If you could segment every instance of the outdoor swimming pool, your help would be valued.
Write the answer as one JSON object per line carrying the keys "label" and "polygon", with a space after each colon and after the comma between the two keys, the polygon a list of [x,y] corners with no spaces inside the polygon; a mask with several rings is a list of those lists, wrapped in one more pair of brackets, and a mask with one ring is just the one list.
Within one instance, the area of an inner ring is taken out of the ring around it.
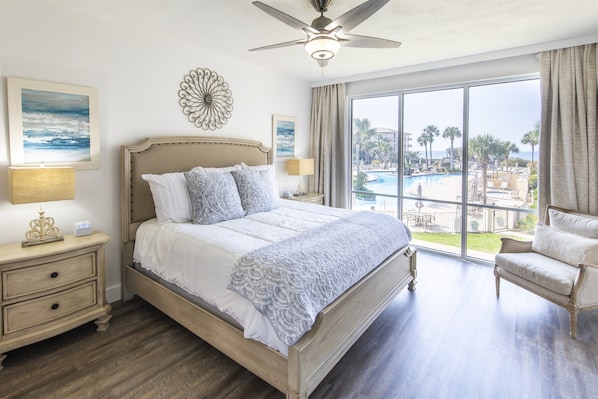
{"label": "outdoor swimming pool", "polygon": [[[372,209],[373,206],[376,210],[383,211],[396,212],[398,191],[398,176],[388,171],[368,171],[367,173],[371,180],[367,183],[367,188],[377,194],[375,201],[355,199],[353,209]],[[424,197],[426,197],[433,192],[437,192],[444,189],[448,189],[444,184],[450,176],[459,178],[460,174],[433,174],[409,176],[403,176],[403,196],[417,196],[417,184],[421,184]],[[415,200],[404,200],[404,209],[415,208]],[[452,200],[457,199],[446,190],[446,194],[453,198],[442,198],[435,196],[430,196],[429,198]],[[449,190],[451,191],[460,191],[460,182]]]}

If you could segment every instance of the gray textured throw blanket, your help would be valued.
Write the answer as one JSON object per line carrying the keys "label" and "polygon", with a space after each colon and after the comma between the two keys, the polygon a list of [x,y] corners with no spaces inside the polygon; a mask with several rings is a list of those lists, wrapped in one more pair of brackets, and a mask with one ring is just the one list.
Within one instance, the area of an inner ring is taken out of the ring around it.
{"label": "gray textured throw blanket", "polygon": [[318,313],[395,251],[407,245],[411,238],[409,229],[401,222],[392,216],[370,212],[361,211],[344,218],[310,230],[296,237],[258,249],[240,258],[234,267],[228,287],[249,300],[270,320],[280,339],[288,345],[294,344],[313,324]]}

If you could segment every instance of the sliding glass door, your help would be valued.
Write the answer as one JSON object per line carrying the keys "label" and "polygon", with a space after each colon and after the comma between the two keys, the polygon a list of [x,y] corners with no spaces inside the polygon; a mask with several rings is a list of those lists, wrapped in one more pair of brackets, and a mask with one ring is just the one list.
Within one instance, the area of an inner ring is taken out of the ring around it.
{"label": "sliding glass door", "polygon": [[430,248],[460,255],[461,241],[461,234],[459,210],[463,194],[463,126],[464,88],[447,89],[403,94],[403,133],[411,144],[403,149],[403,157],[405,161],[403,200],[403,220],[411,228],[414,243]]}
{"label": "sliding glass door", "polygon": [[391,96],[367,98],[353,101],[352,110],[353,115],[352,138],[352,178],[353,186],[352,209],[364,209],[387,213],[399,217],[398,211],[399,207],[398,199],[400,195],[398,190],[402,187],[398,183],[400,178],[398,169],[399,161],[400,134],[398,130],[399,116],[399,96]]}
{"label": "sliding glass door", "polygon": [[353,208],[387,213],[402,219],[411,228],[414,243],[420,246],[461,256],[491,260],[500,247],[500,237],[507,236],[530,238],[536,223],[539,126],[539,81],[534,79],[478,84],[466,84],[434,90],[402,92],[384,96],[351,99]]}
{"label": "sliding glass door", "polygon": [[469,179],[467,201],[467,225],[471,232],[471,245],[467,245],[467,256],[491,260],[500,247],[500,237],[509,237],[523,239],[531,239],[538,220],[537,209],[537,179],[540,107],[539,92],[539,80],[530,80],[470,86],[469,91],[469,110],[468,114],[469,128]]}

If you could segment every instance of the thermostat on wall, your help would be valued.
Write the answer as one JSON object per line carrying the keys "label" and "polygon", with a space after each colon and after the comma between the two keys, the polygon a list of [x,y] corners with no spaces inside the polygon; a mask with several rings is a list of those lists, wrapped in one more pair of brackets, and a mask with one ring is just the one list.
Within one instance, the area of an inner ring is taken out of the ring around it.
{"label": "thermostat on wall", "polygon": [[78,237],[92,234],[92,229],[90,221],[81,221],[75,223],[75,231],[74,235]]}

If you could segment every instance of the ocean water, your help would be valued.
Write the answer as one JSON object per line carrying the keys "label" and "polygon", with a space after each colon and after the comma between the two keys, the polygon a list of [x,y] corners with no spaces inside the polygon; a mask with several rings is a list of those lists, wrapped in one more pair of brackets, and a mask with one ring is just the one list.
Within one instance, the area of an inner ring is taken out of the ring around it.
{"label": "ocean water", "polygon": [[79,139],[79,142],[71,142],[70,138],[61,139],[64,143],[54,141],[53,143],[51,138],[57,139],[55,137],[51,137],[46,140],[30,140],[24,141],[23,152],[24,163],[48,163],[71,162],[83,162],[91,160],[91,151],[89,139]]}
{"label": "ocean water", "polygon": [[[516,158],[520,158],[531,162],[532,156],[532,151],[522,151],[520,145],[520,153],[511,153],[508,159],[512,160]],[[448,152],[444,150],[440,151],[434,150],[432,152],[433,156],[432,158],[436,160],[445,158],[449,158]],[[415,146],[411,150],[419,152],[421,157],[424,158],[425,156],[425,151],[423,147]],[[537,145],[534,151],[534,161],[538,161],[539,154]],[[527,146],[524,148],[532,148]]]}
{"label": "ocean water", "polygon": [[53,149],[49,150],[44,148],[27,148],[24,152],[24,163],[43,163],[47,164],[50,163],[73,162],[85,162],[91,160],[90,151],[89,147],[83,148],[72,147],[68,148]]}

